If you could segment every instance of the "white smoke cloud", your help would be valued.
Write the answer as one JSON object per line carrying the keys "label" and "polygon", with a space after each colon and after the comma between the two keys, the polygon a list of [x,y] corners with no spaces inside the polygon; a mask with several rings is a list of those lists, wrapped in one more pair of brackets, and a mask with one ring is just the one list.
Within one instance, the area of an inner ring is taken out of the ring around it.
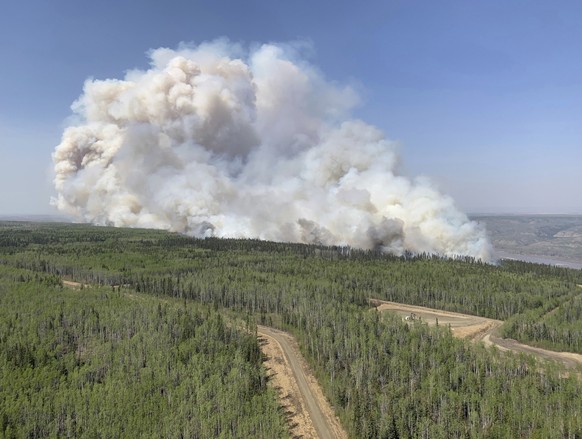
{"label": "white smoke cloud", "polygon": [[129,71],[123,80],[87,80],[82,95],[72,106],[77,123],[66,129],[53,155],[57,196],[53,202],[60,210],[89,222],[119,226],[164,228],[197,236],[252,237],[270,240],[345,245],[361,248],[377,248],[400,255],[405,251],[489,257],[489,245],[485,232],[456,208],[452,199],[437,192],[426,179],[411,180],[397,173],[398,158],[394,146],[378,129],[358,120],[350,120],[349,111],[359,101],[352,89],[327,82],[317,70],[299,58],[290,46],[263,45],[248,53],[224,40],[199,46],[152,50],[150,68],[146,71]]}

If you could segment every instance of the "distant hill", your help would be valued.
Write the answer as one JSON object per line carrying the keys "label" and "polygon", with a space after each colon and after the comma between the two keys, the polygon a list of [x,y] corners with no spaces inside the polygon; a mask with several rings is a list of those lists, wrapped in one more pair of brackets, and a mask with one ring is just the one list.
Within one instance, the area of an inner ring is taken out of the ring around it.
{"label": "distant hill", "polygon": [[476,215],[471,218],[484,224],[488,232],[498,257],[513,257],[534,262],[551,263],[570,265],[569,262],[574,263],[575,268],[582,268],[582,215]]}

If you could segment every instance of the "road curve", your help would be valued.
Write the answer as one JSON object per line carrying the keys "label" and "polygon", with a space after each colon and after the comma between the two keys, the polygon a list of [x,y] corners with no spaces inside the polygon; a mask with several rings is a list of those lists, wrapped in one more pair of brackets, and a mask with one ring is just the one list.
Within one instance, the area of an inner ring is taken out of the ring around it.
{"label": "road curve", "polygon": [[439,324],[449,326],[454,336],[469,339],[475,342],[482,341],[487,346],[496,346],[499,350],[530,354],[540,359],[557,361],[562,363],[568,368],[574,368],[582,365],[582,355],[568,352],[557,352],[531,346],[520,343],[515,340],[502,338],[497,335],[497,330],[503,321],[491,319],[471,315],[439,310],[430,308],[380,300],[370,299],[370,303],[380,311],[392,311],[404,317],[409,317],[413,314],[416,319],[431,325]]}
{"label": "road curve", "polygon": [[490,343],[503,351],[508,351],[519,352],[531,355],[541,359],[561,362],[566,368],[575,368],[582,365],[582,355],[574,353],[552,351],[527,345],[520,343],[515,340],[501,338],[495,335],[495,332],[487,335],[483,341],[487,344]]}
{"label": "road curve", "polygon": [[298,350],[298,346],[294,338],[288,333],[268,327],[259,325],[258,328],[258,335],[269,338],[275,341],[283,354],[285,361],[290,368],[300,393],[299,397],[301,398],[303,402],[318,438],[323,439],[343,439],[347,437],[317,383],[309,371],[305,361]]}

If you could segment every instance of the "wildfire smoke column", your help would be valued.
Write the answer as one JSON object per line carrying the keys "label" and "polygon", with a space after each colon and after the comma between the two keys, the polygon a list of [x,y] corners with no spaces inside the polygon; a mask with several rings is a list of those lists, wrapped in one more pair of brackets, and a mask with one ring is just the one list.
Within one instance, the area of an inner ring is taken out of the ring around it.
{"label": "wildfire smoke column", "polygon": [[427,179],[409,179],[397,173],[398,158],[394,145],[376,128],[349,116],[358,99],[352,89],[327,82],[317,70],[304,61],[290,45],[263,45],[249,52],[224,40],[193,46],[183,46],[176,50],[161,48],[150,52],[150,69],[130,71],[122,79],[86,80],[82,96],[72,105],[74,123],[64,131],[61,143],[53,153],[57,197],[51,201],[62,211],[85,221],[106,225],[161,228],[198,236],[236,237],[373,248],[397,254],[407,251],[473,256],[487,261],[490,247],[485,232],[456,208],[451,198],[438,192]]}

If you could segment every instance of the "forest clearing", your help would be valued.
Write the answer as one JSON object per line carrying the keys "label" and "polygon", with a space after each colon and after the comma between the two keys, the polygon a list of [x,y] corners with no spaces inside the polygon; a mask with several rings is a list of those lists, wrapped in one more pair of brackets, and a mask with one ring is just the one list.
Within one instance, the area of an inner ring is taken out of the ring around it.
{"label": "forest clearing", "polygon": [[278,390],[281,402],[287,416],[292,437],[298,437],[328,439],[346,439],[347,436],[336,417],[320,386],[300,352],[296,340],[288,333],[268,327],[259,325],[258,330],[261,348],[265,356],[265,366],[273,386]]}
{"label": "forest clearing", "polygon": [[451,329],[452,334],[456,337],[470,340],[474,342],[482,342],[487,346],[494,346],[500,350],[528,354],[540,359],[557,361],[568,367],[573,368],[582,365],[582,355],[569,352],[557,352],[539,348],[520,343],[515,340],[502,338],[498,334],[498,330],[503,321],[465,314],[450,312],[423,307],[378,300],[371,300],[378,311],[388,311],[396,313],[404,318],[414,315],[416,320],[423,322],[431,326],[442,325]]}

